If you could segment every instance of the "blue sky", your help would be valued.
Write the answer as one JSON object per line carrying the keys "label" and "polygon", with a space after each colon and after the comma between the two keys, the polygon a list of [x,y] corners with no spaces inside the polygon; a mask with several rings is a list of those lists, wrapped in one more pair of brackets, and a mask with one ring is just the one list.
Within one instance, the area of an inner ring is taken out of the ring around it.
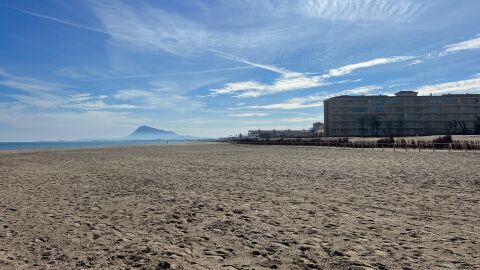
{"label": "blue sky", "polygon": [[426,0],[289,0],[173,1],[62,1],[0,0],[0,141],[19,141],[122,137],[141,124],[198,136],[225,136],[259,128],[309,128],[313,122],[323,121],[323,99],[341,94],[391,94],[401,90],[416,90],[421,94],[480,93],[480,1]]}

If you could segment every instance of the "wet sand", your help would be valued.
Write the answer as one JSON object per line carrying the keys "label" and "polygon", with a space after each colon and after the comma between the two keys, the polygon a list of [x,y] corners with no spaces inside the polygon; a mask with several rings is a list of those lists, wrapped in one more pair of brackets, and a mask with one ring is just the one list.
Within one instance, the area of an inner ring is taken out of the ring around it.
{"label": "wet sand", "polygon": [[202,145],[172,145],[94,149],[14,152],[0,152],[0,269],[248,269],[479,269],[480,261],[480,152],[388,152],[312,147],[206,144]]}

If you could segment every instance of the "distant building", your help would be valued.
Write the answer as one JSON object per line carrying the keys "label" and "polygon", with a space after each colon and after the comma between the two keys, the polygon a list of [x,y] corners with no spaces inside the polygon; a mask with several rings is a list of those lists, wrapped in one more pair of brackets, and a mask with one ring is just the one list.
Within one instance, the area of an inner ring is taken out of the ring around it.
{"label": "distant building", "polygon": [[333,137],[352,136],[406,136],[448,134],[480,134],[480,94],[450,94],[439,96],[418,96],[416,91],[401,91],[392,96],[379,95],[375,96],[340,96],[331,98],[324,101],[325,132],[327,136]]}
{"label": "distant building", "polygon": [[320,137],[324,136],[325,133],[324,124],[320,122],[315,122],[317,123],[313,123],[313,126],[311,130],[314,136],[316,137]]}
{"label": "distant building", "polygon": [[306,130],[262,130],[258,129],[260,130],[249,130],[248,133],[248,137],[251,138],[260,138],[264,139],[273,138],[291,138],[308,137],[311,133],[310,131]]}
{"label": "distant building", "polygon": [[314,137],[323,136],[324,132],[324,124],[320,122],[316,122],[318,123],[314,123],[312,128],[308,130],[292,130],[288,129],[284,130],[260,130],[262,129],[254,130],[248,130],[248,138],[260,138],[264,139],[271,138],[299,138]]}

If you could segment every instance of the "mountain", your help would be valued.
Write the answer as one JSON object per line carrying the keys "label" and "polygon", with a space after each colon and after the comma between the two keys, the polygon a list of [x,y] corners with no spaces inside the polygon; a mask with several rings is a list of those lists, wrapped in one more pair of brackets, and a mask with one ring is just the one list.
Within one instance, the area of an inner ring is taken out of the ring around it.
{"label": "mountain", "polygon": [[132,133],[125,138],[127,140],[179,140],[196,139],[192,137],[176,134],[175,132],[158,129],[147,126],[140,126]]}

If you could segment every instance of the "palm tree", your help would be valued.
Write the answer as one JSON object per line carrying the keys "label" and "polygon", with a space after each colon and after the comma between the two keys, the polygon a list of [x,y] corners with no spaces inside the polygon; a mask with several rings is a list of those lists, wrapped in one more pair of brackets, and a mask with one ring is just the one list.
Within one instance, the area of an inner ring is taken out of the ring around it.
{"label": "palm tree", "polygon": [[456,131],[457,122],[455,121],[450,121],[448,124],[448,128],[447,133],[450,134],[454,134]]}
{"label": "palm tree", "polygon": [[361,127],[361,136],[364,137],[364,131],[365,125],[367,121],[368,120],[364,117],[361,117],[359,120]]}
{"label": "palm tree", "polygon": [[371,115],[369,121],[369,123],[372,129],[372,136],[378,136],[378,134],[379,128],[381,124],[380,119],[377,115]]}
{"label": "palm tree", "polygon": [[406,126],[406,122],[404,118],[403,117],[398,121],[398,125],[397,129],[398,127],[397,134],[399,136],[403,136],[404,134],[404,130]]}
{"label": "palm tree", "polygon": [[479,135],[480,135],[480,115],[476,115],[476,120],[474,126],[475,124],[474,130],[474,134]]}
{"label": "palm tree", "polygon": [[459,124],[460,130],[461,128],[461,133],[462,135],[466,135],[468,132],[468,130],[465,122],[464,121],[460,121]]}
{"label": "palm tree", "polygon": [[392,121],[387,121],[385,125],[386,125],[386,128],[387,136],[390,137],[392,136],[392,123],[393,125]]}

